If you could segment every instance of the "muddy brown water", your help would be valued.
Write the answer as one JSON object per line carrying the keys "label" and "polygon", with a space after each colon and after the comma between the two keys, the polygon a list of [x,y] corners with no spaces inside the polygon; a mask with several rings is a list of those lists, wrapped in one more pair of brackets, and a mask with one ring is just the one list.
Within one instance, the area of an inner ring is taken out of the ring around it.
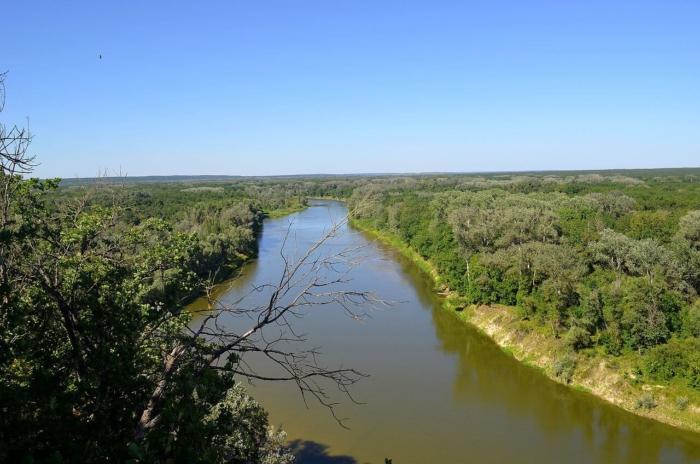
{"label": "muddy brown water", "polygon": [[[330,251],[361,245],[362,263],[351,272],[350,288],[373,291],[383,298],[399,302],[391,307],[373,310],[363,322],[354,321],[332,306],[312,308],[306,316],[293,322],[298,331],[307,334],[309,346],[321,346],[324,365],[356,368],[369,376],[353,387],[354,396],[364,404],[355,404],[336,393],[332,397],[342,403],[336,408],[338,416],[346,418],[347,429],[340,427],[326,409],[313,401],[304,402],[294,384],[257,382],[247,387],[269,412],[272,423],[284,427],[301,463],[351,464],[356,463],[382,463],[390,457],[394,464],[461,463],[700,463],[700,435],[642,418],[615,407],[591,395],[557,384],[532,368],[520,364],[474,328],[461,323],[442,307],[429,278],[399,254],[346,225],[341,234],[323,247]],[[266,220],[259,243],[259,258],[245,267],[241,276],[219,287],[219,297],[223,303],[235,301],[257,284],[278,281],[282,267],[280,248],[286,232],[292,230],[285,248],[289,254],[298,253],[320,237],[334,221],[347,214],[343,203],[316,200],[304,211],[283,218]],[[252,304],[266,295],[256,294],[250,297]],[[199,299],[192,306],[198,309],[207,304]]]}

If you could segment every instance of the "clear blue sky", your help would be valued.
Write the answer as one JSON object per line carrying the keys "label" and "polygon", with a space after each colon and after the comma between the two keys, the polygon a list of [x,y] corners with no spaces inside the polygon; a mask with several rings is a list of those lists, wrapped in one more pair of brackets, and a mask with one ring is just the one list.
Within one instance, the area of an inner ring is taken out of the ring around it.
{"label": "clear blue sky", "polygon": [[129,175],[208,174],[256,175],[300,173],[409,172],[700,166],[700,0],[552,1],[293,1],[109,2],[36,2],[28,0],[7,2],[2,7],[0,70],[9,70],[7,110],[0,117],[6,123],[28,120],[35,135],[33,150],[42,164],[35,173],[40,176],[91,177],[101,169],[126,171]]}

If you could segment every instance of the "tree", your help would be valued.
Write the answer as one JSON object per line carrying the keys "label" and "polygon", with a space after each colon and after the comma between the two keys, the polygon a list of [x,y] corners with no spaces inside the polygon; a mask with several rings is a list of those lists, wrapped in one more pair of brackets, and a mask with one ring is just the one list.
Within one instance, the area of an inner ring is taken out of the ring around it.
{"label": "tree", "polygon": [[663,278],[678,277],[676,273],[678,266],[674,261],[671,252],[662,246],[654,239],[645,239],[634,242],[630,251],[629,261],[627,265],[631,273],[645,277],[651,282],[656,274]]}
{"label": "tree", "polygon": [[695,337],[700,339],[700,298],[691,305],[684,308],[681,315],[683,334],[688,337]]}
{"label": "tree", "polygon": [[657,345],[666,341],[670,335],[670,322],[679,309],[677,302],[662,289],[644,279],[636,278],[628,278],[623,281],[622,295],[623,293],[621,324],[625,341],[630,348],[639,350]]}
{"label": "tree", "polygon": [[620,192],[602,193],[595,192],[585,195],[584,199],[592,204],[593,204],[603,212],[615,218],[618,218],[630,212],[635,208],[636,204],[635,200]]}
{"label": "tree", "polygon": [[513,195],[505,196],[502,192],[485,191],[472,194],[466,194],[454,199],[450,219],[455,235],[459,242],[468,252],[492,251],[533,241],[545,243],[556,243],[559,236],[556,226],[557,218],[550,205],[539,199],[525,195]]}
{"label": "tree", "polygon": [[488,190],[480,192],[464,194],[453,199],[448,219],[453,229],[453,233],[463,252],[467,263],[467,273],[468,287],[472,284],[470,264],[472,255],[479,253],[492,253],[511,248],[521,256],[526,252],[521,248],[529,242],[556,243],[560,237],[556,225],[557,217],[551,207],[541,200],[527,195],[507,195],[498,191]]}
{"label": "tree", "polygon": [[653,239],[636,240],[609,229],[604,229],[598,241],[592,243],[589,248],[595,261],[618,272],[634,276],[645,276],[651,283],[655,276],[660,276],[664,279],[678,283],[679,277],[679,266],[675,261],[672,253]]}
{"label": "tree", "polygon": [[700,250],[700,210],[696,210],[688,213],[679,220],[679,233],[682,238],[687,241],[690,246],[696,250]]}
{"label": "tree", "polygon": [[643,365],[644,371],[651,379],[656,380],[669,381],[675,378],[684,380],[689,386],[700,390],[700,340],[697,338],[689,338],[684,340],[674,339],[670,340],[669,343],[652,348],[643,359]]}
{"label": "tree", "polygon": [[679,281],[684,282],[697,293],[700,293],[700,211],[692,211],[683,216],[679,221],[679,229],[671,245],[675,256],[675,260],[678,264]]}
{"label": "tree", "polygon": [[601,233],[598,241],[594,242],[589,246],[594,260],[619,273],[621,273],[629,270],[634,242],[623,234],[621,234],[610,229],[604,229]]}

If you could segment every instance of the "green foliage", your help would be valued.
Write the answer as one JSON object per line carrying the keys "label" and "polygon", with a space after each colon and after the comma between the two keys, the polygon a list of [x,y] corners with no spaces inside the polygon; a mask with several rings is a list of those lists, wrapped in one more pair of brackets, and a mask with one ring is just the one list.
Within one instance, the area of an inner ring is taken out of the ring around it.
{"label": "green foliage", "polygon": [[635,407],[638,409],[643,409],[648,411],[655,408],[657,405],[656,401],[652,393],[646,392],[641,395],[635,402]]}
{"label": "green foliage", "polygon": [[700,390],[700,339],[696,338],[689,338],[687,339],[673,339],[669,343],[657,346],[650,350],[644,358],[644,371],[649,378],[654,380],[669,381],[673,379],[678,379],[686,383],[691,387]]}
{"label": "green foliage", "polygon": [[688,242],[689,246],[695,249],[700,249],[700,210],[690,212],[681,218],[679,222],[679,232],[681,237]]}
{"label": "green foliage", "polygon": [[577,351],[584,348],[590,347],[592,343],[591,336],[588,330],[582,327],[578,326],[572,326],[568,331],[565,336],[565,340],[567,345],[572,349]]}
{"label": "green foliage", "polygon": [[576,363],[576,358],[570,355],[565,355],[554,361],[553,367],[553,372],[556,377],[560,379],[566,383],[570,383],[574,374],[577,362]]}
{"label": "green foliage", "polygon": [[681,317],[682,335],[689,337],[700,338],[700,300],[696,300],[693,304],[684,308]]}
{"label": "green foliage", "polygon": [[591,242],[597,239],[599,235],[599,230],[602,229],[602,218],[599,217],[597,208],[593,205],[586,204],[581,200],[579,201],[573,201],[561,206],[558,210],[558,220],[562,234],[570,244],[580,249],[584,248]]}
{"label": "green foliage", "polygon": [[494,303],[513,304],[517,301],[518,283],[517,277],[505,275],[503,270],[493,267],[481,264],[475,256],[471,260],[470,273],[471,277],[466,294],[469,302],[487,304]]}
{"label": "green foliage", "polygon": [[624,343],[620,331],[619,324],[615,323],[609,325],[606,329],[602,331],[598,339],[598,343],[602,346],[607,354],[616,355],[622,354]]}
{"label": "green foliage", "polygon": [[634,239],[652,239],[664,242],[668,242],[674,234],[678,225],[678,218],[668,210],[644,210],[631,212],[621,222],[620,229],[624,230],[625,234]]}
{"label": "green foliage", "polygon": [[676,406],[678,410],[682,411],[686,410],[689,404],[689,400],[688,397],[684,396],[679,396],[681,397],[676,398]]}
{"label": "green foliage", "polygon": [[658,292],[657,288],[649,284],[646,280],[628,278],[623,281],[622,317],[621,321],[622,333],[625,343],[632,349],[652,347],[667,340],[670,335],[668,319],[671,314],[677,310],[672,301]]}

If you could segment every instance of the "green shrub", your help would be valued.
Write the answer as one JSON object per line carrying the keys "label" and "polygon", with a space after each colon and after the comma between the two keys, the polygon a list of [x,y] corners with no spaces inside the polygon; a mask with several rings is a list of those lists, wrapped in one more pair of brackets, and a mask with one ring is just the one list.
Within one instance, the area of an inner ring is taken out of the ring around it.
{"label": "green shrub", "polygon": [[635,406],[637,410],[638,409],[651,410],[657,406],[656,402],[652,393],[646,392],[636,400]]}
{"label": "green shrub", "polygon": [[682,411],[686,410],[689,404],[689,398],[685,396],[681,396],[676,399],[676,406],[678,410]]}
{"label": "green shrub", "polygon": [[619,331],[616,326],[613,326],[603,332],[602,332],[599,338],[599,343],[603,346],[606,353],[612,355],[619,356],[622,352],[623,346]]}
{"label": "green shrub", "polygon": [[584,348],[590,347],[592,342],[590,334],[585,328],[577,326],[573,326],[568,331],[565,336],[565,341],[568,346],[573,349],[577,351]]}
{"label": "green shrub", "polygon": [[690,338],[682,340],[674,339],[665,344],[652,348],[645,356],[643,362],[643,370],[648,377],[654,380],[669,381],[675,378],[682,379],[691,387],[700,390],[700,340],[696,338]]}
{"label": "green shrub", "polygon": [[555,376],[560,379],[566,383],[570,383],[572,379],[575,370],[576,364],[576,359],[571,355],[564,355],[564,356],[556,360],[553,365],[553,371]]}
{"label": "green shrub", "polygon": [[683,330],[687,336],[696,337],[700,337],[700,300],[696,300],[695,304],[685,308],[682,313],[681,317]]}
{"label": "green shrub", "polygon": [[674,377],[678,375],[684,375],[688,367],[687,352],[686,354],[684,345],[675,340],[673,340],[666,344],[660,345],[649,350],[645,358],[644,369],[648,376],[655,380],[669,381]]}

